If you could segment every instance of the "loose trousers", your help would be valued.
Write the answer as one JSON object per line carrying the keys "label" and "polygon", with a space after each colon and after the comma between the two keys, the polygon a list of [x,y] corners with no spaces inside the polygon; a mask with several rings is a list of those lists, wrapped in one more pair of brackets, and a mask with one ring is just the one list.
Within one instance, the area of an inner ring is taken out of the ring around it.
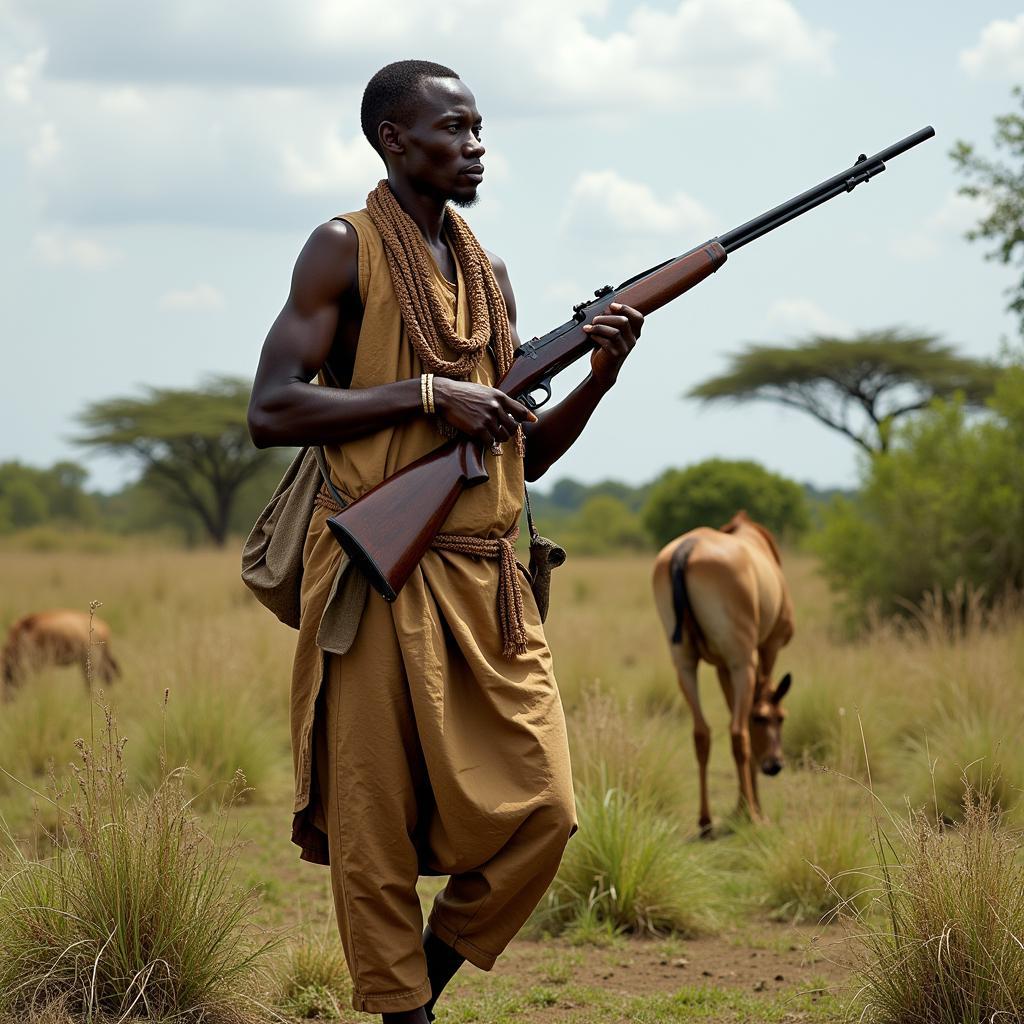
{"label": "loose trousers", "polygon": [[[327,834],[333,895],[340,934],[353,983],[352,1008],[374,1014],[412,1009],[429,1001],[431,993],[421,939],[424,924],[416,885],[418,875],[450,875],[427,917],[432,931],[477,967],[487,972],[536,907],[556,874],[565,846],[577,826],[564,714],[545,644],[532,643],[527,656],[503,664],[494,659],[466,659],[464,649],[479,649],[459,642],[460,623],[449,626],[440,606],[418,595],[426,647],[399,643],[395,608],[371,591],[352,648],[343,656],[327,654],[313,731],[315,775],[311,796],[315,824]],[[543,638],[532,595],[525,592],[529,632]],[[408,585],[413,591],[426,585],[419,580]]]}

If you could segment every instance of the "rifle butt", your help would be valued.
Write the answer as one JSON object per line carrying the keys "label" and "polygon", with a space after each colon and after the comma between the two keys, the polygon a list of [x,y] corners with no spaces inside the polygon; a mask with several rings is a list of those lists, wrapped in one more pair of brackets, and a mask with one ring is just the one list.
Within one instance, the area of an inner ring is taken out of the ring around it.
{"label": "rifle butt", "polygon": [[388,601],[393,601],[432,542],[463,490],[488,479],[479,444],[459,439],[448,443],[385,480],[337,513],[326,519],[329,529],[359,570],[365,574],[371,586]]}

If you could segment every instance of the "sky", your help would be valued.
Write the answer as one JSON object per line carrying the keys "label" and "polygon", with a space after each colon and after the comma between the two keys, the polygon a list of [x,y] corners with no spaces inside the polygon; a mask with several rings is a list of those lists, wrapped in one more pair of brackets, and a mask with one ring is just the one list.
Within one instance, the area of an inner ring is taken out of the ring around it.
{"label": "sky", "polygon": [[[891,162],[885,174],[735,253],[715,277],[647,318],[640,342],[580,439],[537,486],[559,479],[647,481],[664,469],[711,457],[748,458],[817,487],[853,486],[859,473],[856,446],[797,411],[763,403],[710,407],[682,397],[693,385],[726,369],[729,355],[752,342],[782,344],[819,332],[846,334],[894,325],[937,334],[972,356],[995,356],[1017,325],[1004,309],[1013,270],[984,258],[985,244],[963,240],[980,207],[963,197],[948,151],[961,138],[990,154],[994,117],[1014,108],[1011,87],[1024,79],[1024,9],[1014,4],[799,0],[550,0],[352,3],[347,0],[90,0],[0,0],[0,306],[3,310],[0,457],[42,466],[70,457],[88,466],[91,486],[111,490],[135,475],[134,465],[75,447],[76,417],[90,401],[139,393],[145,385],[192,387],[212,373],[252,377],[268,329],[285,301],[295,257],[314,226],[338,213],[360,209],[384,167],[359,130],[359,103],[366,81],[381,66],[396,59],[425,58],[454,67],[474,93],[483,118],[486,175],[478,205],[464,213],[484,246],[505,259],[516,297],[519,335],[525,340],[568,320],[574,302],[726,231],[929,123],[937,137]],[[586,360],[557,378],[555,401],[585,374]]]}

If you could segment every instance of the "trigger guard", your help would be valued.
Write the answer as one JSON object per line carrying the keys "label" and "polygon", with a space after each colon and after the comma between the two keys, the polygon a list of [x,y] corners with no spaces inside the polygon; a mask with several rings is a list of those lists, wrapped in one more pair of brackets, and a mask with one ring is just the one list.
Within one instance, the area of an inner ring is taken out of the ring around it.
{"label": "trigger guard", "polygon": [[[541,407],[549,401],[551,397],[551,390],[549,382],[543,381],[530,391],[523,394],[520,400],[527,408],[533,411]],[[543,398],[539,400],[534,397],[535,391],[541,391],[543,394]]]}

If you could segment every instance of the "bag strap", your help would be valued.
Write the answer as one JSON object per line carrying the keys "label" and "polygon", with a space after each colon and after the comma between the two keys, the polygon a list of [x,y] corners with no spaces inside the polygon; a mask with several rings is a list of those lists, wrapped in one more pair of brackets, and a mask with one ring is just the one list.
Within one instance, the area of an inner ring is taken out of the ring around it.
{"label": "bag strap", "polygon": [[536,541],[539,535],[534,522],[528,489],[524,484],[524,491],[525,503],[527,512],[528,524],[531,541]]}
{"label": "bag strap", "polygon": [[[347,507],[348,502],[343,498],[333,484],[330,471],[322,445],[313,445],[313,452],[323,478],[332,496],[341,508]],[[330,376],[334,387],[341,387],[333,371],[325,360],[322,368],[326,375]]]}

